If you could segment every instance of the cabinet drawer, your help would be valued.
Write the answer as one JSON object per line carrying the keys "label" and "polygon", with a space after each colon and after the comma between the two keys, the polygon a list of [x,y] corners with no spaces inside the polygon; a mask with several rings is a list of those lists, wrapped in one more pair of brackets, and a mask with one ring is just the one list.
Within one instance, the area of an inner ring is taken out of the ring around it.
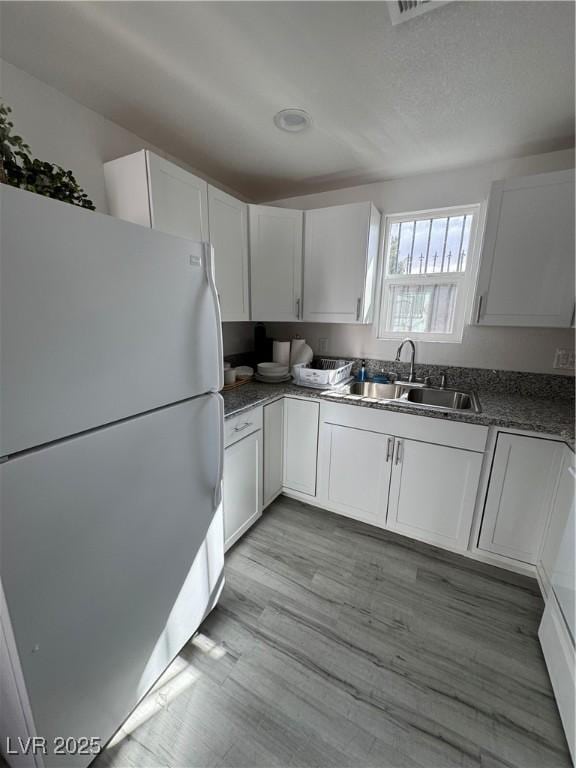
{"label": "cabinet drawer", "polygon": [[329,423],[401,437],[478,452],[484,452],[489,427],[453,421],[448,419],[428,417],[422,412],[416,413],[407,407],[405,412],[389,411],[341,403],[321,402],[321,421]]}
{"label": "cabinet drawer", "polygon": [[262,407],[258,407],[250,409],[230,418],[225,421],[224,429],[225,447],[231,445],[239,440],[256,431],[262,429],[263,423]]}

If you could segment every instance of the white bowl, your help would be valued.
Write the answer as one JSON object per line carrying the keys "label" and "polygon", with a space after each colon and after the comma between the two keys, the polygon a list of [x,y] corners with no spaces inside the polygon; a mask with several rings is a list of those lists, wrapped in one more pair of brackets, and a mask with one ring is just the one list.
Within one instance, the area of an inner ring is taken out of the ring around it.
{"label": "white bowl", "polygon": [[287,365],[273,362],[258,363],[257,369],[259,374],[264,377],[275,378],[285,377],[289,372],[289,368]]}
{"label": "white bowl", "polygon": [[254,375],[254,371],[252,367],[248,366],[236,366],[236,374],[238,379],[243,379],[252,377]]}
{"label": "white bowl", "polygon": [[259,376],[264,379],[271,380],[269,381],[274,381],[286,378],[290,374],[286,373],[266,373],[264,374],[258,373],[258,377]]}

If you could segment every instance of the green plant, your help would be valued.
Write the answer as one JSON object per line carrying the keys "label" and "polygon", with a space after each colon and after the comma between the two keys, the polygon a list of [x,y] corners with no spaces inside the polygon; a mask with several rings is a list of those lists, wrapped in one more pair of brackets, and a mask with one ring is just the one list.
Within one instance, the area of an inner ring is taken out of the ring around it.
{"label": "green plant", "polygon": [[95,206],[77,182],[72,172],[61,167],[31,157],[31,149],[20,136],[13,134],[13,124],[10,120],[11,108],[0,102],[0,181],[4,183],[85,208],[94,210]]}

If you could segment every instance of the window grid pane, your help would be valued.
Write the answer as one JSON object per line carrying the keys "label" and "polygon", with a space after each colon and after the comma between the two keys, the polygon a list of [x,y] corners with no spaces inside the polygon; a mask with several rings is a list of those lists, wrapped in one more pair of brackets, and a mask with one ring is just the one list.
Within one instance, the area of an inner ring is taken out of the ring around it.
{"label": "window grid pane", "polygon": [[471,231],[472,214],[458,215],[396,222],[391,225],[387,248],[387,275],[404,275],[411,276],[465,272]]}
{"label": "window grid pane", "polygon": [[445,283],[433,285],[413,285],[409,284],[390,284],[388,294],[388,315],[387,330],[394,332],[433,333],[450,334],[453,330],[458,285],[451,283]]}

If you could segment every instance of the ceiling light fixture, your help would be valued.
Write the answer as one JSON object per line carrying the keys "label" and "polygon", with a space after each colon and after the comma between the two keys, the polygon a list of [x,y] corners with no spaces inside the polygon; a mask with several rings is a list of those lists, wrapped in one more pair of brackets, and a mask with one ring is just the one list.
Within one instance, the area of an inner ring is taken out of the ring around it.
{"label": "ceiling light fixture", "polygon": [[280,111],[273,118],[275,126],[283,131],[292,132],[300,132],[305,130],[311,126],[311,117],[305,110],[296,108],[288,108]]}

